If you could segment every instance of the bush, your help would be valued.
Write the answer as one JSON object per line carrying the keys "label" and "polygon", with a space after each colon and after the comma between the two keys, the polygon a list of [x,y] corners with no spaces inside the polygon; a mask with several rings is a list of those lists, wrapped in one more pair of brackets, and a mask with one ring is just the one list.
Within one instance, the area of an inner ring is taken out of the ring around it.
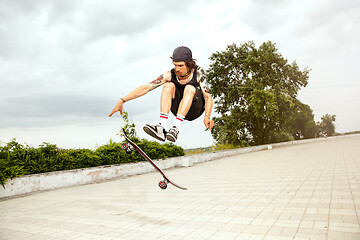
{"label": "bush", "polygon": [[[101,146],[94,150],[84,149],[60,149],[55,144],[43,143],[37,148],[31,147],[27,145],[22,145],[16,142],[16,140],[13,140],[0,148],[0,183],[3,187],[8,179],[12,179],[23,175],[83,168],[94,167],[98,166],[133,162],[144,161],[146,160],[134,150],[131,154],[126,154],[121,147],[122,143],[118,143],[110,141],[108,144]],[[182,148],[170,143],[163,144],[134,137],[132,140],[152,159],[158,159],[179,156],[184,156],[184,151]]]}
{"label": "bush", "polygon": [[289,133],[284,131],[282,132],[274,132],[270,134],[271,138],[271,143],[277,143],[281,142],[294,141],[294,137]]}

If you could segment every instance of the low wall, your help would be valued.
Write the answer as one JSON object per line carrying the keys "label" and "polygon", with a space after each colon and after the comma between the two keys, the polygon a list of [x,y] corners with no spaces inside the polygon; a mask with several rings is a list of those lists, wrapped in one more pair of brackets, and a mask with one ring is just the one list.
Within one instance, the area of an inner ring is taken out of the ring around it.
{"label": "low wall", "polygon": [[[146,161],[143,162],[105,166],[91,168],[70,170],[38,174],[27,175],[10,180],[6,183],[5,188],[0,187],[0,199],[3,198],[13,197],[36,192],[50,190],[72,186],[101,182],[113,179],[122,178],[135,175],[147,173],[156,170]],[[236,155],[270,149],[277,147],[285,146],[295,144],[301,144],[313,142],[323,141],[331,138],[316,138],[318,139],[313,139],[294,141],[274,144],[227,150],[222,151],[210,152],[199,154],[189,155],[161,160],[156,160],[155,163],[162,169],[167,169],[177,167],[189,167],[194,164],[213,160]]]}

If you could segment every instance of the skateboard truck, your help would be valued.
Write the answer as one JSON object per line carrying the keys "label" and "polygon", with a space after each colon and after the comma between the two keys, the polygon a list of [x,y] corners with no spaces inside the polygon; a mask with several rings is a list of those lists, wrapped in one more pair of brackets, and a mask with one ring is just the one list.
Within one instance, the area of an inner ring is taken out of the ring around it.
{"label": "skateboard truck", "polygon": [[133,149],[132,145],[125,143],[124,142],[121,146],[121,147],[127,154],[131,154],[134,148]]}

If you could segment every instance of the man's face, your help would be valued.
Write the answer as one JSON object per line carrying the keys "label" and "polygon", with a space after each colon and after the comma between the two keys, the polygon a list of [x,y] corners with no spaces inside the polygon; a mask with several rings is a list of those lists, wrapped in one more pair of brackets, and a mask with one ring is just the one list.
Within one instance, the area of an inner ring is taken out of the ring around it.
{"label": "man's face", "polygon": [[188,72],[188,67],[187,67],[185,62],[183,61],[181,62],[173,62],[173,63],[175,67],[175,74],[179,77],[185,76]]}

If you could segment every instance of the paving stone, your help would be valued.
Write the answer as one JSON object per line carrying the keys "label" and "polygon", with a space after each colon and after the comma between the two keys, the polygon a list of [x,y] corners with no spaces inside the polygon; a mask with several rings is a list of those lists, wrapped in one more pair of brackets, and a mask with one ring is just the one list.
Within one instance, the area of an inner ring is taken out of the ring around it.
{"label": "paving stone", "polygon": [[183,168],[166,169],[168,176],[179,184],[188,187],[189,191],[182,191],[170,185],[165,191],[156,186],[161,177],[157,172],[95,184],[66,188],[0,201],[0,240],[42,239],[53,240],[62,239],[91,240],[172,239],[201,240],[205,239],[278,240],[360,240],[360,135],[346,137],[330,138],[325,141],[280,147],[262,151],[224,158]]}

